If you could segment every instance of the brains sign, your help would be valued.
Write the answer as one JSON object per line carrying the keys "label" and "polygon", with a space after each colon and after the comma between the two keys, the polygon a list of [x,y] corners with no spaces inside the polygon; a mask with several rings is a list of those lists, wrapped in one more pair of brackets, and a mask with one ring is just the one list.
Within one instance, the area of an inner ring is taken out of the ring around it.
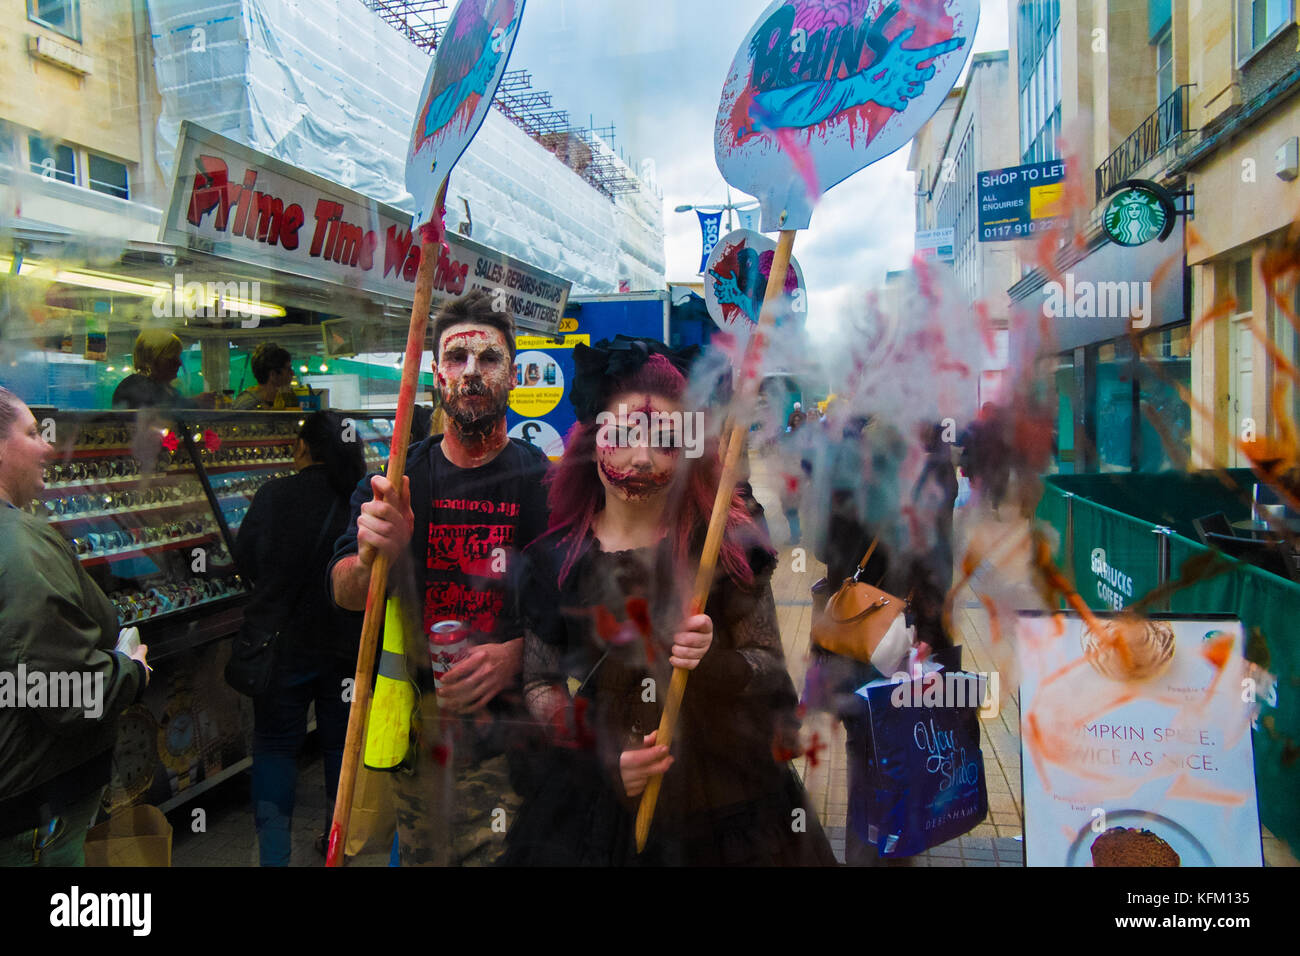
{"label": "brains sign", "polygon": [[743,41],[724,85],[715,130],[715,153],[720,170],[730,184],[760,199],[763,231],[807,228],[815,202],[827,189],[905,144],[935,111],[960,74],[978,23],[979,0],[778,0],[770,5]]}
{"label": "brains sign", "polygon": [[414,122],[406,164],[406,186],[417,204],[413,225],[420,226],[433,218],[437,192],[485,119],[515,42],[525,0],[461,0],[453,11],[424,84]]}
{"label": "brains sign", "polygon": [[[708,260],[705,273],[705,299],[708,312],[720,329],[733,335],[742,344],[746,341],[753,327],[758,323],[776,247],[774,240],[753,231],[741,229],[732,232],[716,243]],[[791,258],[783,288],[785,295],[793,298],[804,286],[802,270],[795,259]],[[801,294],[797,299],[801,304],[804,298]]]}

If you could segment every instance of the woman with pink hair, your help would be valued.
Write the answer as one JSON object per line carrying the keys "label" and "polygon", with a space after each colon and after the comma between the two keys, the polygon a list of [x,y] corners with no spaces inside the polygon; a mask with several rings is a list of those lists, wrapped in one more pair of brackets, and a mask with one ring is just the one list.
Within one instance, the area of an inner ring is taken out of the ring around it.
{"label": "woman with pink hair", "polygon": [[[781,741],[787,739],[797,698],[786,670],[770,584],[775,554],[738,494],[731,503],[714,583],[702,614],[687,606],[720,471],[716,442],[690,443],[703,414],[688,407],[687,378],[691,355],[667,349],[657,341],[619,337],[575,352],[577,372],[570,395],[579,420],[569,434],[564,455],[548,476],[551,515],[549,532],[524,553],[525,693],[530,712],[549,732],[533,786],[507,838],[506,865],[711,865],[834,864],[834,858]],[[672,666],[692,670],[671,753],[655,741]],[[649,778],[665,775],[649,844],[642,855],[635,850],[633,817]]]}

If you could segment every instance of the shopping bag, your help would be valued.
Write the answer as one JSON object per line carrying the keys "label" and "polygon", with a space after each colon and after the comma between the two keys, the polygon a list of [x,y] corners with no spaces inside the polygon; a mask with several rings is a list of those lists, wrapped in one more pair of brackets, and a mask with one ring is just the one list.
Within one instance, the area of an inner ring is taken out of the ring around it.
{"label": "shopping bag", "polygon": [[391,774],[362,767],[358,772],[345,852],[348,857],[369,853],[389,852],[396,829],[396,817],[391,788]]}
{"label": "shopping bag", "polygon": [[117,811],[105,822],[94,827],[88,831],[84,847],[85,863],[88,867],[170,867],[173,830],[165,815],[158,808],[148,805],[139,805]]}
{"label": "shopping bag", "polygon": [[984,678],[970,673],[936,669],[925,675],[902,680],[873,682],[857,692],[866,701],[869,751],[860,784],[850,792],[849,818],[860,838],[877,846],[881,857],[903,857],[915,855],[970,831],[988,816],[988,799],[978,714],[985,688]]}

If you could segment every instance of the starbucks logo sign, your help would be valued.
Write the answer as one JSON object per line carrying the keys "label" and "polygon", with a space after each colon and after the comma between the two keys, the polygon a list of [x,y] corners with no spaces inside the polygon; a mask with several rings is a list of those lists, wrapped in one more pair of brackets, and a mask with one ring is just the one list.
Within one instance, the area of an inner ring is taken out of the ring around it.
{"label": "starbucks logo sign", "polygon": [[1164,240],[1172,230],[1176,213],[1172,199],[1165,189],[1154,183],[1143,181],[1131,180],[1122,184],[1110,199],[1103,217],[1103,228],[1111,241],[1124,246],[1139,246],[1153,239]]}

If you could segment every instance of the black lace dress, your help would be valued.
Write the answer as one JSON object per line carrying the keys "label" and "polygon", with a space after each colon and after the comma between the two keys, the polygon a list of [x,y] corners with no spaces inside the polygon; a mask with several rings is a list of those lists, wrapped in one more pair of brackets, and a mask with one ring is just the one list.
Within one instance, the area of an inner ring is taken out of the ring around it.
{"label": "black lace dress", "polygon": [[[778,731],[789,732],[797,699],[784,662],[770,582],[774,558],[762,548],[751,552],[755,586],[742,589],[720,572],[705,609],[715,623],[712,648],[690,677],[673,746],[675,763],[665,775],[647,851],[635,853],[634,822],[639,799],[625,796],[619,772],[619,755],[657,727],[670,679],[669,638],[684,615],[667,547],[608,553],[591,537],[562,589],[556,585],[562,556],[549,536],[527,551],[525,693],[533,718],[546,725],[550,744],[538,760],[542,769],[508,836],[503,865],[832,865],[836,862],[803,788],[789,764],[773,753]],[[637,624],[639,607],[646,608],[652,639]]]}

